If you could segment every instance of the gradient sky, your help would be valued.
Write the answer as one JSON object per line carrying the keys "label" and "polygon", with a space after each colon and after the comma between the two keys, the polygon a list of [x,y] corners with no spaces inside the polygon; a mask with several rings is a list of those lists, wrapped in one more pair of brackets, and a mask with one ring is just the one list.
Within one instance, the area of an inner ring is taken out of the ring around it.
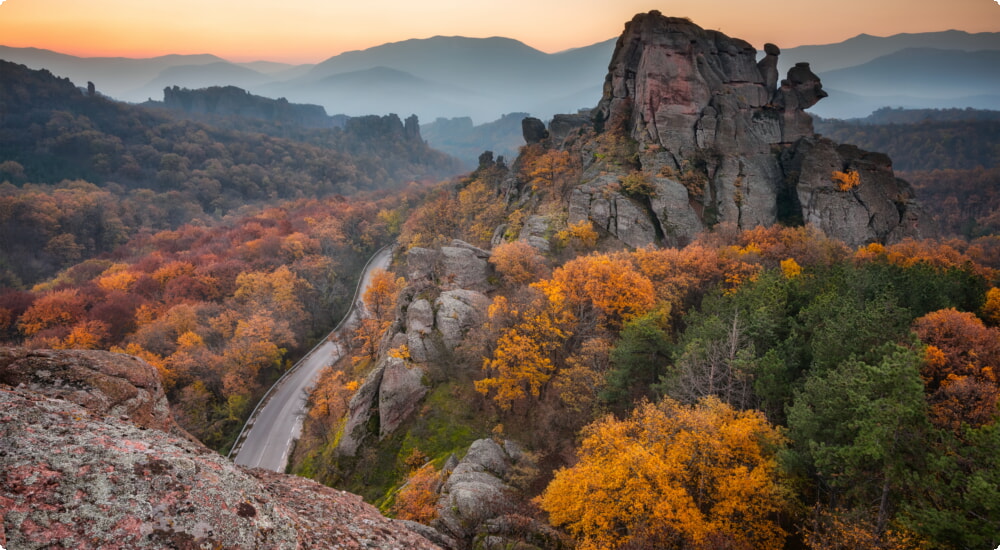
{"label": "gradient sky", "polygon": [[635,13],[657,9],[669,16],[689,17],[703,28],[716,29],[761,47],[765,41],[784,47],[837,42],[861,33],[883,36],[899,33],[957,29],[971,32],[1000,31],[1000,0],[659,0],[369,0],[351,1],[325,0],[0,0],[0,45],[43,48],[81,56],[146,57],[171,53],[212,53],[233,61],[267,60],[300,63],[316,63],[344,51],[367,48],[388,42],[439,35],[480,37],[503,36],[517,39],[545,52],[553,52],[586,45],[617,36]]}

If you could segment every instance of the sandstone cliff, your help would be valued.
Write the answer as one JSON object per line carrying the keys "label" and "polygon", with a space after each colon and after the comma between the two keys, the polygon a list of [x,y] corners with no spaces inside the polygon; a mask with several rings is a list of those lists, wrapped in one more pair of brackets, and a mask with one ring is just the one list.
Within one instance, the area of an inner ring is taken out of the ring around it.
{"label": "sandstone cliff", "polygon": [[[894,176],[889,158],[842,146],[814,134],[811,117],[804,111],[828,95],[807,63],[796,64],[779,83],[777,70],[778,46],[765,44],[765,55],[758,63],[756,49],[745,41],[701,28],[688,20],[666,17],[654,11],[634,17],[618,40],[604,86],[603,97],[588,121],[578,116],[556,117],[547,131],[534,123],[525,123],[525,141],[579,151],[584,170],[582,179],[569,198],[570,222],[586,219],[631,247],[653,244],[684,244],[697,234],[723,222],[747,229],[760,225],[810,223],[851,245],[927,236],[930,232],[909,185]],[[632,170],[648,183],[649,192],[639,194],[615,190]],[[852,186],[839,185],[837,172],[855,178]]]}
{"label": "sandstone cliff", "polygon": [[10,549],[55,548],[185,548],[437,548],[399,523],[384,517],[357,496],[331,489],[302,478],[239,467],[187,437],[171,420],[155,368],[133,357],[102,352],[63,352],[8,349],[0,351],[0,545]]}

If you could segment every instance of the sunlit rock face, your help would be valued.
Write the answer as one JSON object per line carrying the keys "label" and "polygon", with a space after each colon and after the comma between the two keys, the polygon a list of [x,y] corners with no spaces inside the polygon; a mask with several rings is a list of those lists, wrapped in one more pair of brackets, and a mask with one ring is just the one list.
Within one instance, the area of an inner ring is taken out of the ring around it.
{"label": "sunlit rock face", "polygon": [[[592,114],[596,132],[621,132],[638,143],[638,165],[656,190],[646,199],[608,192],[608,181],[620,179],[621,174],[609,173],[606,166],[594,166],[570,196],[570,222],[589,218],[595,225],[631,246],[659,243],[681,244],[722,222],[746,229],[761,225],[811,223],[852,245],[931,234],[915,204],[910,186],[894,177],[888,157],[875,158],[863,151],[845,149],[816,135],[807,109],[828,95],[807,63],[795,64],[780,81],[776,66],[780,50],[774,43],[765,45],[764,55],[759,61],[756,49],[745,41],[699,27],[687,19],[671,18],[654,11],[638,15],[627,23],[613,53],[600,102]],[[858,172],[861,184],[845,191],[837,187],[834,172]]]}

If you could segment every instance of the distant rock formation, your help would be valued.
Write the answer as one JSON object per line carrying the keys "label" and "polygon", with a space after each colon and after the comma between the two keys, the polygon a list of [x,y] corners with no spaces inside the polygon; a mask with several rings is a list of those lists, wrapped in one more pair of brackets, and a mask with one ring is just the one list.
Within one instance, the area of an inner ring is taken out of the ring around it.
{"label": "distant rock formation", "polygon": [[414,114],[406,119],[405,124],[395,113],[383,116],[371,115],[347,118],[344,128],[345,132],[360,140],[367,141],[375,139],[393,138],[408,141],[422,141],[418,118]]}
{"label": "distant rock formation", "polygon": [[318,105],[289,103],[285,98],[274,99],[253,95],[242,89],[234,86],[214,87],[193,90],[173,86],[164,89],[164,106],[194,114],[203,114],[223,116],[235,115],[310,128],[330,128],[335,126],[335,119],[328,116],[324,108]]}
{"label": "distant rock formation", "polygon": [[263,548],[286,549],[321,548],[439,548],[401,523],[384,517],[358,497],[299,477],[240,467],[182,434],[167,413],[166,401],[155,368],[137,358],[104,352],[79,352],[0,349],[0,546],[13,549],[70,548],[82,549],[145,548]]}
{"label": "distant rock formation", "polygon": [[[632,247],[656,243],[683,244],[700,232],[724,222],[748,229],[759,225],[812,223],[828,234],[853,245],[932,235],[908,185],[894,176],[889,158],[844,148],[814,134],[811,116],[803,111],[828,95],[806,62],[792,67],[778,85],[777,61],[781,50],[771,43],[765,46],[765,57],[759,62],[750,43],[699,27],[687,19],[669,18],[655,11],[635,16],[619,37],[604,85],[603,97],[593,112],[593,126],[597,133],[617,133],[635,142],[635,164],[656,190],[643,198],[610,191],[631,168],[615,167],[586,157],[583,183],[572,191],[569,207],[570,221],[588,220]],[[577,119],[557,119],[543,135],[533,122],[525,121],[525,138],[560,148]],[[837,173],[857,174],[860,183],[850,188],[837,187]]]}

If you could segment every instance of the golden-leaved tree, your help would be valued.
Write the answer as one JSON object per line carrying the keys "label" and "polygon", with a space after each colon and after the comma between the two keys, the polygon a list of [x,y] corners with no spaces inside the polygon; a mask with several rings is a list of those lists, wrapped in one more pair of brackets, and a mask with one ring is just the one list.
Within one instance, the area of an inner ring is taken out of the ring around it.
{"label": "golden-leaved tree", "polygon": [[786,440],[758,411],[737,411],[712,396],[688,407],[667,398],[658,404],[644,402],[622,421],[610,415],[587,426],[578,452],[580,460],[574,467],[559,470],[539,500],[554,525],[563,526],[578,540],[580,550],[631,548],[741,548],[782,549],[786,534],[774,519],[787,500],[775,456]]}

